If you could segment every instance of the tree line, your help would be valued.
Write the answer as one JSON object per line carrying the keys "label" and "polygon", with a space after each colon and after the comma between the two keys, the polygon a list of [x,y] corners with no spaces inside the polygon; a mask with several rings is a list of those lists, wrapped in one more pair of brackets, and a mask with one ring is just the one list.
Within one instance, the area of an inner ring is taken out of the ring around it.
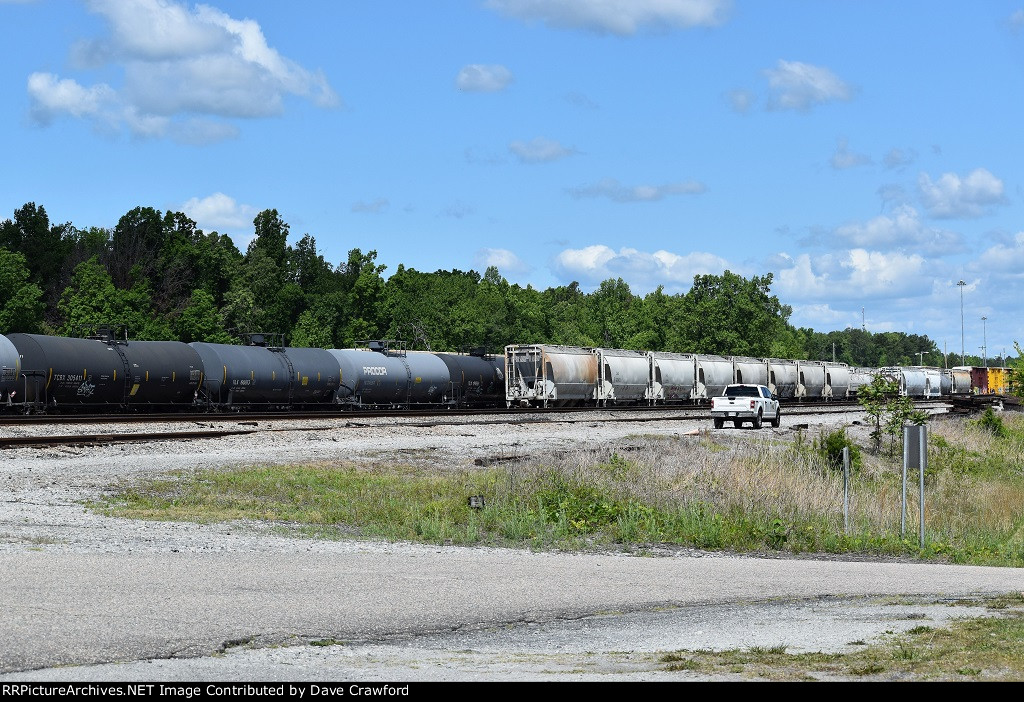
{"label": "tree line", "polygon": [[266,332],[283,334],[290,346],[344,348],[366,339],[401,339],[414,348],[451,351],[482,347],[496,353],[509,343],[544,343],[728,355],[838,361],[860,366],[944,364],[940,350],[927,336],[892,332],[874,334],[857,328],[823,333],[789,324],[792,309],[771,292],[773,273],[747,278],[726,270],[720,275],[697,275],[687,293],[666,294],[661,287],[645,296],[635,295],[621,278],[605,280],[593,292],[584,292],[577,283],[540,290],[509,283],[496,269],[423,272],[401,265],[389,276],[374,252],[354,248],[335,266],[320,253],[310,233],[290,244],[290,228],[275,209],[264,210],[253,219],[254,237],[243,254],[228,235],[202,231],[186,214],[139,206],[124,215],[112,229],[51,223],[44,207],[28,202],[0,225],[0,333],[21,332],[75,335],[82,329],[103,324],[125,325],[132,339],[239,343],[240,333]]}

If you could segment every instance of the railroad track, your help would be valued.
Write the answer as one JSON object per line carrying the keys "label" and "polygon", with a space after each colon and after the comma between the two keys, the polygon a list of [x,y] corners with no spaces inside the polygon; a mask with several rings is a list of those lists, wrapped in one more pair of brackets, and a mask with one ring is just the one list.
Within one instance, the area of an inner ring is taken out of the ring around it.
{"label": "railroad track", "polygon": [[[0,426],[65,425],[156,423],[238,422],[244,420],[272,421],[281,420],[333,419],[406,418],[463,417],[554,415],[582,412],[634,413],[678,413],[687,415],[707,409],[706,405],[677,405],[592,407],[504,408],[469,409],[420,409],[410,410],[388,409],[358,410],[332,410],[324,409],[314,411],[264,412],[260,411],[220,413],[140,413],[0,415]],[[791,401],[783,404],[783,408],[822,408],[847,409],[858,406],[855,401],[839,401],[823,403],[804,403]]]}
{"label": "railroad track", "polygon": [[[317,431],[332,432],[368,426],[358,420],[382,417],[396,417],[429,420],[401,422],[403,426],[422,428],[459,425],[546,423],[656,422],[683,419],[711,421],[707,407],[689,407],[609,408],[596,411],[573,408],[552,408],[536,410],[505,410],[422,412],[379,412],[347,413],[343,415],[318,413],[308,415],[292,413],[231,416],[213,415],[184,416],[174,414],[171,419],[151,415],[130,418],[129,423],[145,421],[158,422],[166,421],[204,423],[214,420],[237,422],[237,427],[218,429],[205,428],[175,431],[45,435],[0,437],[0,449],[65,446],[80,447],[100,446],[118,443],[147,443],[165,441],[188,441],[221,438],[267,432]],[[788,404],[784,410],[784,417],[820,415],[851,411],[857,403],[828,403],[815,405]],[[271,422],[282,419],[295,420],[318,419],[345,420],[344,424],[317,425],[280,427]],[[123,418],[107,416],[101,420],[95,417],[75,417],[81,425],[103,421],[107,424],[119,424]],[[928,401],[916,403],[920,409],[950,409],[947,402]],[[31,424],[43,423],[43,418],[35,417]],[[631,410],[634,416],[617,416]],[[467,421],[449,421],[458,417],[465,417]]]}

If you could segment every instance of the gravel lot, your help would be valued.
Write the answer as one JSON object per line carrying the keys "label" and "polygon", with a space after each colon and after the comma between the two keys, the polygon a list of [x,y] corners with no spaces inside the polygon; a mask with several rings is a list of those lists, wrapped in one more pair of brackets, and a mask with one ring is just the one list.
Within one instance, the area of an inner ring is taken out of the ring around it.
{"label": "gravel lot", "polygon": [[[486,419],[476,424],[454,417],[439,427],[414,426],[424,420],[326,418],[309,422],[256,420],[258,433],[212,440],[120,444],[106,447],[7,450],[0,461],[0,570],[8,604],[0,644],[1,679],[441,679],[660,678],[653,652],[681,648],[723,648],[785,644],[792,650],[832,650],[915,625],[909,614],[923,614],[936,622],[974,612],[935,604],[936,600],[1023,590],[1024,578],[1018,570],[915,564],[767,559],[681,551],[660,559],[614,554],[577,555],[366,542],[323,542],[283,537],[256,523],[203,525],[114,519],[93,514],[81,505],[118,485],[167,471],[258,463],[348,460],[462,467],[500,456],[534,456],[582,446],[619,447],[638,434],[688,435],[709,422],[688,419],[629,423],[604,412],[592,412],[585,422]],[[196,425],[108,425],[0,428],[0,435],[177,431]],[[859,413],[795,420],[817,426],[851,423]],[[317,637],[346,641],[348,645],[308,646]],[[751,429],[725,429],[727,435],[756,436]],[[763,429],[758,434],[792,435],[785,425],[779,430]]]}

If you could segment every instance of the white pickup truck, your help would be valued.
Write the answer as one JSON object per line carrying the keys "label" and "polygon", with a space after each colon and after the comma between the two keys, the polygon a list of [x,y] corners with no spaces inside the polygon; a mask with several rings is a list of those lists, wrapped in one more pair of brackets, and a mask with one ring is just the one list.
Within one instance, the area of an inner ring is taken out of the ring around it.
{"label": "white pickup truck", "polygon": [[763,421],[769,419],[772,427],[779,427],[781,422],[781,410],[779,401],[774,398],[769,388],[763,385],[734,384],[726,387],[722,396],[712,398],[711,415],[716,429],[721,429],[727,419],[732,421],[735,427],[739,428],[745,422],[751,422],[754,429],[761,428]]}

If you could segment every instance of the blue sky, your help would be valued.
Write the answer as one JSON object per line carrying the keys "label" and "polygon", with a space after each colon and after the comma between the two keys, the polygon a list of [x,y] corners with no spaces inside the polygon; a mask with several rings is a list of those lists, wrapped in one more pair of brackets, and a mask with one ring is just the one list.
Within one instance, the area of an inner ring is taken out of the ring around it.
{"label": "blue sky", "polygon": [[635,292],[685,292],[696,273],[775,274],[773,291],[794,308],[792,323],[824,331],[862,324],[870,330],[918,332],[959,353],[961,277],[967,353],[980,353],[984,330],[993,357],[1024,338],[1024,178],[1024,0],[859,2],[776,0],[384,0],[285,3],[254,0],[193,4],[167,0],[0,0],[5,41],[0,112],[2,218],[29,200],[45,206],[54,221],[109,228],[136,205],[185,211],[204,229],[229,233],[244,250],[256,212],[275,207],[290,225],[293,240],[308,232],[335,265],[350,248],[374,249],[390,274],[400,263],[423,270],[498,267],[510,281],[544,287],[578,280],[587,291],[607,277],[623,277]]}

